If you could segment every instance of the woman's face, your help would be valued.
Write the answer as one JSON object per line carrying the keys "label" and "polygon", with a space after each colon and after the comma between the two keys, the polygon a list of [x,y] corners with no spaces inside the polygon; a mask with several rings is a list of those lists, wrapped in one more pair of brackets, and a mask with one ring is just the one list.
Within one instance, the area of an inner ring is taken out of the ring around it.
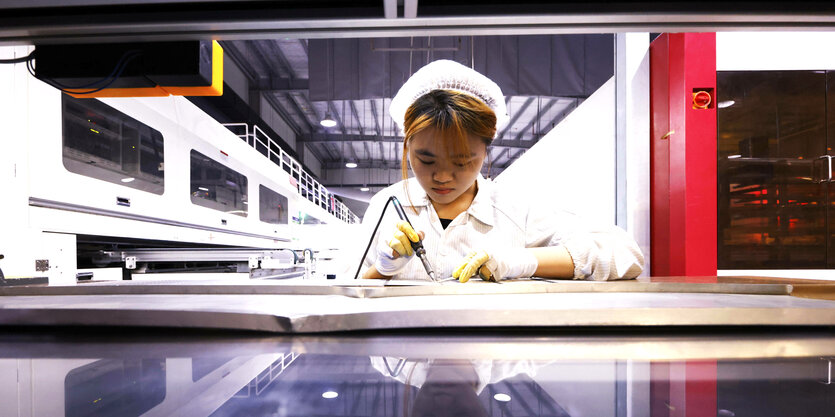
{"label": "woman's face", "polygon": [[414,175],[431,200],[441,204],[449,204],[455,201],[472,187],[482,167],[486,154],[486,145],[482,139],[472,134],[468,134],[469,155],[449,155],[445,146],[441,140],[436,140],[436,135],[441,134],[435,129],[425,129],[412,137],[409,143],[409,159]]}

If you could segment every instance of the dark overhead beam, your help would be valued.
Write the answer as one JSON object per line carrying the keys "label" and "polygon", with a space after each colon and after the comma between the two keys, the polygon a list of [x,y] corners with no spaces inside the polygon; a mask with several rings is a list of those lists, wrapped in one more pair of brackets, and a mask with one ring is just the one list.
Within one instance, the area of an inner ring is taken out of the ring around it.
{"label": "dark overhead beam", "polygon": [[532,128],[536,123],[542,116],[544,114],[560,100],[556,98],[552,98],[546,105],[540,108],[534,116],[526,126],[518,132],[514,139],[515,140],[519,141],[527,130]]}
{"label": "dark overhead beam", "polygon": [[501,142],[507,132],[511,129],[514,124],[521,116],[534,100],[534,97],[528,97],[528,98],[519,109],[515,111],[513,115],[504,129],[497,137]]}

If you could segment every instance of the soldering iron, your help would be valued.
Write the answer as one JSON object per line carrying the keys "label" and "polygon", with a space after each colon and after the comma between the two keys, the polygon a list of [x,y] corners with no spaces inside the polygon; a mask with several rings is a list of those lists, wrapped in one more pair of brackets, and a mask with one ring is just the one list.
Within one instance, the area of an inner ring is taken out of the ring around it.
{"label": "soldering iron", "polygon": [[[427,258],[426,253],[421,241],[414,242],[410,240],[411,246],[415,253],[421,261],[428,275],[429,275],[433,282],[437,282],[434,272]],[[389,199],[392,203],[400,218],[405,221],[411,226],[412,225],[397,197],[391,196]]]}
{"label": "soldering iron", "polygon": [[[378,221],[372,233],[367,246],[360,261],[353,279],[357,279],[365,258],[370,248],[381,222],[382,222],[386,210],[390,202],[395,208],[399,217],[413,227],[404,210],[400,202],[395,196],[391,196],[383,207],[383,209]],[[438,283],[434,272],[427,258],[425,249],[420,241],[412,243],[410,238],[411,247],[421,261],[427,273],[434,283]]]}

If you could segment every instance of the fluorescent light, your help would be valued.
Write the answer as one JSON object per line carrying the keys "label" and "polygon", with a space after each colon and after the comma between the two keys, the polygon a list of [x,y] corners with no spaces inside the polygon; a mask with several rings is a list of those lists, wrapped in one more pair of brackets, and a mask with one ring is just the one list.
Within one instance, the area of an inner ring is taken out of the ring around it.
{"label": "fluorescent light", "polygon": [[324,119],[321,120],[320,123],[322,126],[327,128],[336,126],[337,122],[331,117],[330,113],[327,113]]}
{"label": "fluorescent light", "polygon": [[729,159],[733,159],[740,158],[743,156],[738,154],[736,155],[730,155],[726,158]]}
{"label": "fluorescent light", "polygon": [[496,401],[503,402],[507,402],[511,401],[511,397],[509,395],[502,393],[498,393],[493,396],[493,397]]}
{"label": "fluorescent light", "polygon": [[360,191],[364,192],[368,192],[370,189],[367,187],[362,187],[361,186]]}
{"label": "fluorescent light", "polygon": [[358,166],[357,163],[353,162],[349,162],[344,165],[348,168],[356,168]]}
{"label": "fluorescent light", "polygon": [[327,391],[323,393],[322,392],[322,397],[326,399],[331,399],[336,398],[338,397],[338,393],[333,391]]}
{"label": "fluorescent light", "polygon": [[722,101],[717,103],[717,107],[720,108],[726,108],[731,106],[735,104],[735,101],[733,100],[729,100],[725,101]]}
{"label": "fluorescent light", "polygon": [[244,205],[248,205],[248,202],[244,201],[243,203]]}
{"label": "fluorescent light", "polygon": [[134,181],[136,179],[132,177],[129,177],[121,179],[121,182],[125,183],[129,183]]}
{"label": "fluorescent light", "polygon": [[198,190],[205,191],[207,191],[208,193],[209,189],[208,188],[202,187],[198,187]]}

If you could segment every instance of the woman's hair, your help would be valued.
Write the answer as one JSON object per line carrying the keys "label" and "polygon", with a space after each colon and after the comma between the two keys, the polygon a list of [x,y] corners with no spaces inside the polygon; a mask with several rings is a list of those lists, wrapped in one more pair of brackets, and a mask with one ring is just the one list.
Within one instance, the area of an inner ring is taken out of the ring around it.
{"label": "woman's hair", "polygon": [[404,180],[408,178],[407,161],[408,149],[410,141],[415,135],[426,129],[433,128],[439,131],[440,135],[435,139],[442,141],[450,155],[469,155],[470,151],[468,144],[468,132],[482,139],[486,145],[490,144],[496,132],[496,116],[493,110],[480,100],[469,95],[449,90],[433,90],[414,101],[406,111],[404,121],[404,149],[402,157],[402,176]]}

